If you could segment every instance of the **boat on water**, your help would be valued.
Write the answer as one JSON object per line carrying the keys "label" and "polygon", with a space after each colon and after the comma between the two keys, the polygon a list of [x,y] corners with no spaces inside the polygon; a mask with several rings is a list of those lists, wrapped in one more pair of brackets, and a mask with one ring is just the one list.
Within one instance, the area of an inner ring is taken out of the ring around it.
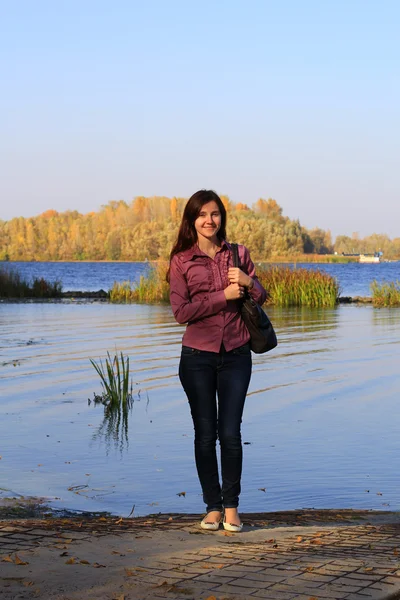
{"label": "boat on water", "polygon": [[359,262],[362,263],[380,263],[381,259],[382,253],[376,252],[373,254],[360,254],[359,257]]}
{"label": "boat on water", "polygon": [[378,263],[382,262],[382,257],[383,253],[381,252],[376,252],[374,253],[365,253],[361,254],[353,253],[342,253],[343,257],[344,256],[358,257],[359,261],[359,263]]}

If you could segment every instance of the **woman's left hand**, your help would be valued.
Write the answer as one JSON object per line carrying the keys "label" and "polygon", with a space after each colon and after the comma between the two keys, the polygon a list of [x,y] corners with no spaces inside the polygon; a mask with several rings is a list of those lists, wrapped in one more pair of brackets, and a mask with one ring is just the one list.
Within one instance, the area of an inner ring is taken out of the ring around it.
{"label": "woman's left hand", "polygon": [[244,287],[252,287],[253,281],[251,277],[250,277],[240,269],[237,267],[232,267],[228,269],[228,278],[230,283],[237,283]]}

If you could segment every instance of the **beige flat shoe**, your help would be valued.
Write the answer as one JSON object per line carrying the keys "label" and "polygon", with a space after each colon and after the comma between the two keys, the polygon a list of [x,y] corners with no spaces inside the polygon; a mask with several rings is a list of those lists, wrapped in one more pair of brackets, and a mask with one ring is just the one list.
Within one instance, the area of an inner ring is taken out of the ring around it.
{"label": "beige flat shoe", "polygon": [[243,527],[243,523],[240,523],[240,525],[234,524],[229,523],[224,520],[223,521],[223,527],[225,531],[233,532],[234,533],[238,533],[242,531]]}
{"label": "beige flat shoe", "polygon": [[222,520],[222,513],[219,520],[215,520],[213,521],[209,520],[208,515],[208,513],[203,519],[200,524],[200,527],[205,530],[213,531],[217,531],[219,528],[220,524]]}

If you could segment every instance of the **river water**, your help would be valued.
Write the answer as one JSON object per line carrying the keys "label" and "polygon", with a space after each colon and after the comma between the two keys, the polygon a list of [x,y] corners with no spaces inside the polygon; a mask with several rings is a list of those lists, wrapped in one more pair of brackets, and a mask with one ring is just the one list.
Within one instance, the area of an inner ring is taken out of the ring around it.
{"label": "river water", "polygon": [[[148,273],[149,263],[129,263],[119,262],[113,263],[73,262],[69,263],[45,262],[20,262],[0,263],[0,267],[18,270],[24,278],[43,277],[50,281],[58,280],[62,282],[64,291],[70,290],[95,291],[100,289],[109,290],[115,281],[138,281],[139,277]],[[331,264],[297,263],[297,267],[322,270],[337,278],[341,288],[341,294],[345,296],[371,296],[370,283],[375,279],[379,281],[395,281],[400,279],[400,261],[392,263],[364,264],[357,263],[341,264]]]}
{"label": "river water", "polygon": [[[105,510],[127,517],[134,507],[134,515],[162,512],[200,512],[204,509],[193,460],[193,430],[187,402],[178,380],[177,371],[183,327],[175,323],[168,306],[119,305],[65,301],[61,303],[0,303],[0,496],[27,495],[45,497],[53,507],[81,510]],[[265,355],[253,356],[254,369],[243,420],[244,466],[241,511],[270,511],[307,507],[324,508],[399,509],[398,482],[398,459],[400,451],[398,392],[399,388],[400,314],[398,310],[349,305],[328,309],[268,309],[280,339],[277,349]],[[88,359],[100,359],[117,350],[130,356],[135,399],[124,431],[118,430],[102,408],[87,400],[101,391],[99,378]],[[115,273],[139,275],[131,266],[99,264],[96,278],[90,279],[94,266],[77,265],[87,272],[73,289],[107,288]],[[394,269],[394,265],[329,265],[330,269],[375,270]],[[67,273],[70,265],[51,263],[58,272]],[[29,264],[32,269],[43,267],[40,263]]]}

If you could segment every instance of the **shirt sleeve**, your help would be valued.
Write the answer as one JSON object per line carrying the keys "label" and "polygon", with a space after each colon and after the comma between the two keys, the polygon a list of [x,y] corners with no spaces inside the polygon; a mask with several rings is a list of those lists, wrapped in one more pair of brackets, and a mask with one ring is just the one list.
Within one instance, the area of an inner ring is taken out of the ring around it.
{"label": "shirt sleeve", "polygon": [[252,278],[254,282],[254,286],[249,292],[250,296],[261,306],[265,302],[267,298],[267,292],[261,284],[256,275],[255,268],[254,264],[251,259],[249,250],[244,246],[239,246],[239,251],[242,250],[240,258],[241,265],[244,272]]}
{"label": "shirt sleeve", "polygon": [[182,264],[178,257],[173,256],[170,267],[170,302],[174,316],[177,322],[181,324],[192,322],[217,313],[227,306],[227,301],[223,290],[204,294],[197,302],[191,302],[190,295]]}

